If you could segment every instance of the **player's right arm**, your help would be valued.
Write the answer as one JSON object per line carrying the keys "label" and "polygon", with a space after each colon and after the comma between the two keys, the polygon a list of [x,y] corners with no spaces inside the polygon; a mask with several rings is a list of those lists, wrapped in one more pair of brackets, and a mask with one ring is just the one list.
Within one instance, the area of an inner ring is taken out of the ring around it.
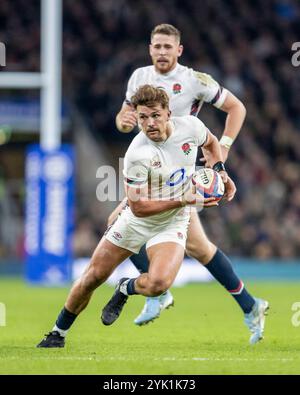
{"label": "player's right arm", "polygon": [[118,130],[123,133],[128,133],[133,130],[137,123],[137,117],[135,109],[131,106],[131,98],[135,92],[139,85],[138,83],[140,76],[140,69],[136,69],[132,74],[128,81],[126,93],[124,102],[119,112],[116,117],[116,125]]}
{"label": "player's right arm", "polygon": [[[148,196],[148,185],[141,188],[131,187],[127,184],[125,184],[127,198],[131,210],[136,217],[141,217],[141,218],[150,216],[164,212],[170,210],[183,207],[187,205],[199,205],[203,206],[204,202],[203,197],[197,194],[194,185],[179,199],[175,200],[163,200],[161,199],[157,200],[153,199],[150,200]],[[210,198],[205,200],[207,203],[214,198]]]}
{"label": "player's right arm", "polygon": [[126,153],[124,163],[124,180],[125,190],[129,206],[131,210],[136,217],[146,217],[161,213],[166,211],[183,207],[187,205],[193,205],[199,203],[201,199],[203,204],[203,198],[195,193],[196,191],[191,188],[182,196],[175,199],[155,199],[153,196],[149,195],[148,170],[147,159],[142,160],[142,159],[131,162],[130,157],[138,155],[147,156],[146,152],[141,149],[139,150],[133,145],[131,149]]}
{"label": "player's right arm", "polygon": [[154,201],[156,200],[151,200],[147,197],[148,193],[148,186],[141,188],[136,188],[127,186],[126,192],[128,199],[128,203],[133,214],[137,217],[146,217],[154,215],[169,210],[178,208],[183,207],[183,203],[179,200],[174,200],[172,201],[168,200],[164,201],[160,200]]}
{"label": "player's right arm", "polygon": [[125,102],[124,102],[121,109],[117,115],[116,118],[116,125],[118,130],[123,133],[128,133],[132,131],[136,125],[137,123],[137,117],[136,112],[133,107],[129,104]]}

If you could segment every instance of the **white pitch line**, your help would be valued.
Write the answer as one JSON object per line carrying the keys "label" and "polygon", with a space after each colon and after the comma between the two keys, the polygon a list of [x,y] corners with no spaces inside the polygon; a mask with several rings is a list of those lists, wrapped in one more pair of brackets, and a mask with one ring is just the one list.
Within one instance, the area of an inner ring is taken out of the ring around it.
{"label": "white pitch line", "polygon": [[134,361],[138,359],[136,358],[120,357],[108,357],[104,358],[90,357],[79,357],[73,356],[75,357],[61,356],[50,356],[52,355],[46,356],[47,355],[43,356],[23,357],[7,356],[9,357],[0,357],[0,361],[15,360],[31,361],[36,360],[46,360],[44,361],[52,360],[56,360],[85,361],[92,361],[96,362],[111,361]]}
{"label": "white pitch line", "polygon": [[214,361],[212,362],[219,361],[227,361],[225,362],[232,361],[251,361],[255,362],[262,361],[278,361],[283,362],[290,361],[294,361],[294,359],[292,358],[206,358],[200,357],[186,358],[166,357],[161,359],[156,359],[154,360],[173,361]]}
{"label": "white pitch line", "polygon": [[84,357],[52,356],[44,356],[22,357],[16,357],[12,356],[0,358],[0,361],[15,360],[23,360],[27,361],[38,360],[43,360],[47,361],[52,360],[80,361],[91,361],[95,362],[114,361],[134,361],[143,360],[166,361],[171,361],[186,362],[190,361],[201,362],[241,362],[239,361],[248,362],[289,362],[295,360],[292,358],[242,358],[206,358],[202,357],[182,358],[171,357],[157,358],[142,358],[114,357],[99,358],[97,357]]}

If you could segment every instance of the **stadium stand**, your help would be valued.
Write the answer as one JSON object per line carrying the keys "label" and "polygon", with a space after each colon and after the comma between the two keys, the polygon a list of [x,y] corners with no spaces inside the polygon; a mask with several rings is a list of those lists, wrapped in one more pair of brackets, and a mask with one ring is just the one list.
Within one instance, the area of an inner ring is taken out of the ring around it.
{"label": "stadium stand", "polygon": [[[295,0],[225,0],[208,0],[197,2],[190,0],[157,0],[138,2],[131,0],[89,0],[81,1],[64,0],[64,44],[63,61],[64,97],[74,102],[92,131],[95,139],[100,138],[110,147],[115,156],[123,155],[132,136],[118,133],[114,125],[114,118],[122,103],[129,75],[136,67],[149,64],[148,47],[149,35],[154,25],[164,22],[172,23],[181,30],[184,47],[183,63],[188,64],[195,69],[209,73],[241,99],[247,108],[247,119],[242,131],[231,152],[228,164],[229,170],[238,187],[238,192],[235,201],[218,209],[207,210],[202,213],[206,229],[212,240],[231,255],[265,259],[273,257],[292,258],[300,255],[300,140],[299,136],[300,120],[300,69],[291,65],[292,42],[300,41],[300,3]],[[9,46],[6,71],[37,71],[39,67],[39,0],[2,0],[0,11],[0,40]],[[88,255],[104,228],[105,218],[99,218],[100,228],[93,213],[85,212],[78,214],[78,224],[75,236],[76,255]],[[199,115],[216,135],[220,136],[225,115],[205,105]],[[8,249],[2,229],[0,233],[0,254],[13,254]],[[3,206],[5,183],[0,164],[0,210]]]}

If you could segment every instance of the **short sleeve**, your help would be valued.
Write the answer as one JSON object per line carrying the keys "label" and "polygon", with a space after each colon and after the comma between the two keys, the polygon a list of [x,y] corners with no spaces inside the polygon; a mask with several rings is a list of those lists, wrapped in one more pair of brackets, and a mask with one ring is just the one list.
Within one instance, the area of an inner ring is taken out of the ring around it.
{"label": "short sleeve", "polygon": [[193,70],[194,88],[196,91],[195,93],[198,98],[199,99],[211,104],[218,108],[222,106],[226,98],[228,91],[219,85],[219,84],[211,75]]}
{"label": "short sleeve", "polygon": [[131,187],[139,188],[145,186],[148,182],[148,173],[149,167],[147,163],[147,159],[143,158],[137,158],[135,150],[130,150],[132,151],[126,153],[124,160],[124,168],[123,172],[125,184]]}
{"label": "short sleeve", "polygon": [[206,141],[209,130],[199,118],[193,116],[189,116],[191,124],[192,129],[192,133],[195,138],[195,142],[197,146],[202,146]]}

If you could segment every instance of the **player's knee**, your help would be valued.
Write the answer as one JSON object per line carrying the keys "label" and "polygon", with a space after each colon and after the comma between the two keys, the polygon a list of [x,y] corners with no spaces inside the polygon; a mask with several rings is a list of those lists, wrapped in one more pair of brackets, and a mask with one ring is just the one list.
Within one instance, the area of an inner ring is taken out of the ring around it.
{"label": "player's knee", "polygon": [[167,279],[161,279],[157,278],[159,279],[151,279],[150,281],[149,288],[148,288],[151,295],[154,296],[158,296],[165,292],[171,285],[171,281],[170,281]]}
{"label": "player's knee", "polygon": [[216,251],[216,246],[206,238],[205,240],[201,240],[201,243],[193,241],[187,243],[186,250],[187,255],[197,260],[202,264],[206,264],[211,260],[214,255]]}

